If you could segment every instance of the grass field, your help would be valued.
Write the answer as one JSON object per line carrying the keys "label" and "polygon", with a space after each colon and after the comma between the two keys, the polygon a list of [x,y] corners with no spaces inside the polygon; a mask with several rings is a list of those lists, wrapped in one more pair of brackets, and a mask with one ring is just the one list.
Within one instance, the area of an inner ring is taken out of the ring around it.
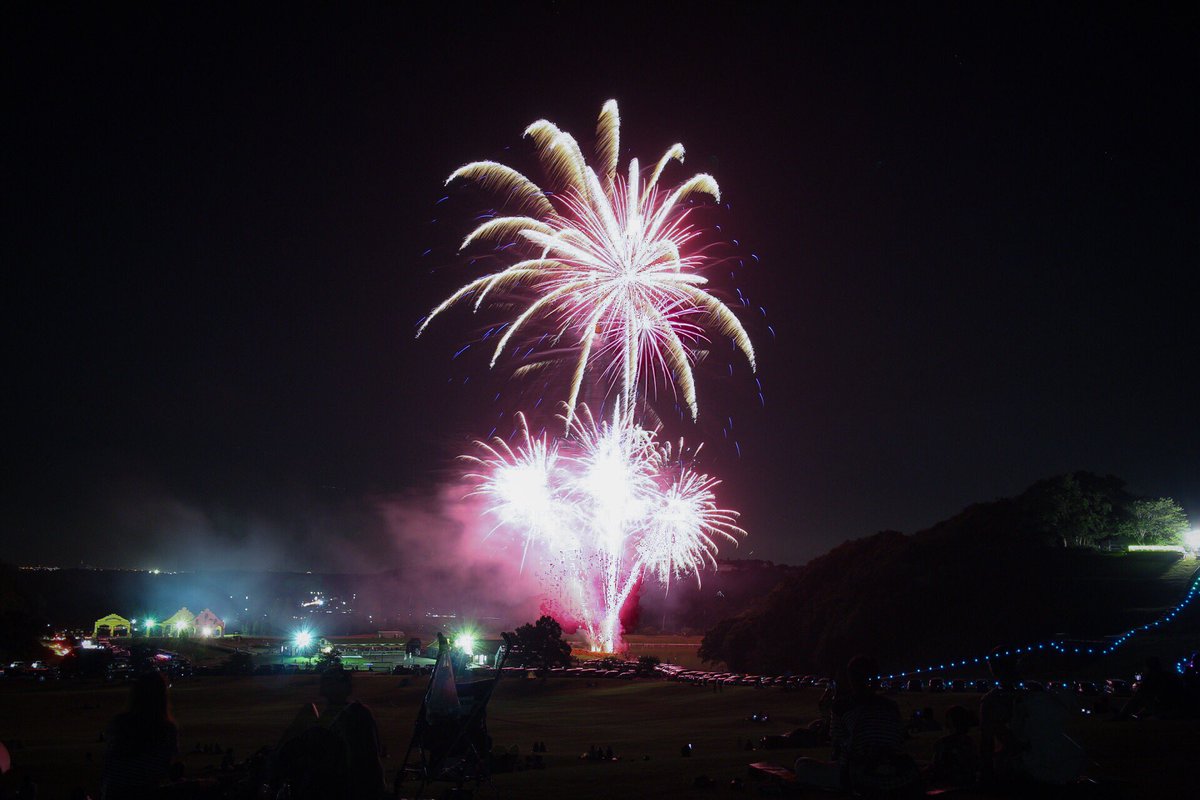
{"label": "grass field", "polygon": [[[702,687],[661,681],[602,681],[590,688],[583,679],[558,678],[545,681],[514,679],[502,682],[491,704],[490,729],[498,747],[517,746],[523,756],[537,739],[547,742],[547,769],[495,776],[494,782],[504,798],[568,797],[573,798],[709,797],[738,794],[719,785],[746,776],[747,763],[762,759],[788,763],[804,751],[746,752],[746,742],[769,733],[778,733],[807,722],[816,714],[817,691],[784,692],[777,689],[730,688],[718,694]],[[0,779],[0,787],[12,789],[26,772],[39,783],[43,799],[64,797],[73,786],[97,787],[103,746],[98,737],[107,721],[126,705],[126,687],[69,682],[43,686],[0,682],[0,741],[21,743],[14,753],[14,772]],[[198,741],[234,748],[239,759],[265,744],[273,744],[302,703],[316,699],[317,677],[302,675],[247,678],[216,677],[182,680],[173,687],[172,698],[188,775],[216,765],[217,757],[190,752]],[[1191,776],[1190,754],[1200,753],[1200,724],[1150,720],[1122,724],[1080,716],[1073,731],[1094,761],[1090,774],[1122,783],[1119,796],[1183,798]],[[389,774],[400,764],[424,688],[418,681],[403,687],[399,678],[382,675],[358,676],[355,692],[374,711],[385,740]],[[932,706],[939,713],[953,703],[975,706],[976,694],[898,695],[904,714],[919,706]],[[620,762],[596,763],[577,759],[591,745],[612,746]],[[928,759],[939,733],[914,736],[908,748],[916,758]],[[694,789],[693,782],[701,774],[718,781],[718,789]],[[695,746],[692,758],[681,758],[680,747],[687,742]],[[749,715],[769,714],[767,723],[750,722]],[[758,795],[750,785],[739,794]]]}
{"label": "grass field", "polygon": [[[547,768],[495,776],[501,798],[602,798],[758,796],[753,784],[737,792],[727,789],[731,780],[746,777],[748,763],[763,759],[788,764],[799,754],[825,756],[827,750],[748,752],[747,742],[804,724],[816,715],[817,690],[786,691],[738,687],[715,693],[703,687],[655,680],[602,680],[589,687],[586,679],[560,677],[545,681],[517,679],[503,680],[491,704],[490,727],[496,746],[530,753],[534,740],[548,743]],[[14,772],[0,778],[0,796],[14,789],[26,774],[39,783],[41,800],[67,797],[72,787],[85,786],[96,798],[103,751],[101,730],[127,704],[126,686],[72,681],[40,685],[0,679],[0,741],[13,745]],[[274,745],[303,703],[316,701],[317,676],[302,674],[259,677],[204,677],[178,681],[171,692],[187,773],[192,776],[216,767],[220,757],[192,752],[197,742],[232,747],[240,760],[264,745]],[[1081,716],[1074,721],[1072,734],[1084,745],[1092,761],[1088,774],[1110,782],[1105,797],[1168,798],[1191,796],[1193,754],[1200,753],[1200,723],[1153,720],[1123,723]],[[1120,595],[1131,625],[1160,614],[1177,601],[1196,572],[1197,560],[1149,555],[1098,558],[1093,572],[1075,578],[1094,596]],[[400,764],[421,699],[424,683],[381,674],[357,675],[355,694],[375,712],[388,752],[385,766],[390,776]],[[1139,637],[1114,656],[1083,668],[1076,677],[1128,677],[1147,654],[1180,654],[1200,648],[1200,630],[1179,622],[1161,631]],[[631,658],[647,654],[694,669],[701,666],[696,653],[701,637],[626,636]],[[207,642],[164,640],[155,644],[180,651],[198,663],[221,663],[234,647],[254,644],[250,640]],[[940,717],[949,704],[978,705],[977,694],[908,694],[896,696],[906,717],[914,708],[932,706]],[[939,733],[917,734],[907,745],[914,758],[929,760]],[[591,746],[611,747],[621,760],[613,764],[582,761],[577,757]],[[278,640],[262,640],[260,660],[276,660]],[[715,779],[717,788],[693,788],[697,776]],[[681,758],[680,746],[693,744],[693,757]],[[769,715],[767,723],[750,722],[750,714]],[[1117,619],[1105,629],[1115,633],[1126,620]]]}

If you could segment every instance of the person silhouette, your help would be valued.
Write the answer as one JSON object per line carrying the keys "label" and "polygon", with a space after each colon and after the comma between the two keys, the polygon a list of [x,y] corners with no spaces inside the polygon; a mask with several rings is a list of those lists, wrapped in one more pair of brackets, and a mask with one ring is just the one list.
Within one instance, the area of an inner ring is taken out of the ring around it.
{"label": "person silhouette", "polygon": [[373,800],[385,792],[381,759],[382,751],[377,724],[371,711],[359,701],[351,701],[352,687],[350,674],[338,665],[325,671],[321,676],[320,692],[325,702],[321,715],[321,724],[341,739],[345,744],[349,777],[350,797]]}
{"label": "person silhouette", "polygon": [[106,752],[101,784],[101,800],[117,800],[146,796],[167,779],[172,761],[178,753],[179,743],[178,730],[170,714],[168,698],[168,686],[165,676],[155,670],[138,675],[131,688],[130,709],[113,719],[105,731]]}
{"label": "person silhouette", "polygon": [[272,760],[266,785],[269,792],[287,791],[293,800],[377,800],[384,792],[381,746],[376,722],[370,711],[359,702],[350,700],[352,690],[350,673],[335,665],[321,673],[319,692],[324,704],[305,704],[285,732]]}
{"label": "person silhouette", "polygon": [[980,700],[980,758],[981,778],[986,782],[1029,781],[1048,784],[1066,784],[1077,778],[1082,770],[1085,758],[1082,748],[1066,735],[1065,727],[1072,708],[1053,691],[1030,691],[1021,687],[1016,655],[997,649],[988,657],[989,667],[998,685]]}

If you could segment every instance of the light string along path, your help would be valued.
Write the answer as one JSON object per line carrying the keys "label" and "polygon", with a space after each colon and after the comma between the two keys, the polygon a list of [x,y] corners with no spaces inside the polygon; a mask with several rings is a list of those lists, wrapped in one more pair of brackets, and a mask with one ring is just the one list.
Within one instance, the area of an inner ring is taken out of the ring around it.
{"label": "light string along path", "polygon": [[[1063,640],[1049,640],[1006,650],[995,655],[998,657],[1026,654],[1049,649],[1065,655],[1072,654],[1107,656],[1126,644],[1136,634],[1153,630],[1173,621],[1196,597],[1200,589],[1200,577],[1196,577],[1183,599],[1168,612],[1155,620],[1129,629],[1118,636],[1108,645],[1101,648],[1068,646]],[[889,680],[931,673],[988,662],[993,656],[989,654],[982,656],[938,663],[905,671],[875,675],[876,680]],[[1177,671],[1182,671],[1183,660],[1176,664]]]}

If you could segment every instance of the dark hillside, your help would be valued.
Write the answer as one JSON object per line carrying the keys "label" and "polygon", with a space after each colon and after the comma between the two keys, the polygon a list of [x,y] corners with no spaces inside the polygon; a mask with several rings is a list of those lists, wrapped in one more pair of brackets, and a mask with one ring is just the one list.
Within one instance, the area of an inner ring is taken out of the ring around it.
{"label": "dark hillside", "polygon": [[[1064,547],[1049,521],[1043,482],[1016,498],[974,505],[950,519],[910,536],[888,531],[840,545],[779,584],[767,598],[748,611],[720,622],[706,635],[701,654],[737,669],[764,672],[829,670],[856,652],[877,653],[885,669],[900,669],[932,659],[981,654],[1000,644],[1016,646],[1048,638],[1097,639],[1151,619],[1180,600],[1197,563],[1173,553],[1109,553],[1090,548]],[[1196,627],[1200,617],[1193,609],[1176,624]]]}

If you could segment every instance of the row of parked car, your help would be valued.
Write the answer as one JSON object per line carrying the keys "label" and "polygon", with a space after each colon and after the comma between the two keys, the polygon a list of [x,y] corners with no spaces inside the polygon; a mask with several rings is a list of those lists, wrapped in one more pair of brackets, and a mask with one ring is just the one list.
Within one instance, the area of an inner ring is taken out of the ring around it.
{"label": "row of parked car", "polygon": [[194,673],[190,661],[176,654],[159,651],[148,659],[146,663],[134,663],[126,650],[114,653],[95,649],[81,656],[78,652],[67,657],[58,666],[42,661],[15,661],[0,667],[0,679],[31,680],[42,682],[58,680],[64,678],[102,678],[109,681],[117,681],[130,679],[150,665],[173,678],[188,677]]}
{"label": "row of parked car", "polygon": [[43,661],[26,662],[22,661],[14,661],[6,665],[0,665],[0,678],[33,680],[42,682],[59,678],[60,674],[59,669]]}
{"label": "row of parked car", "polygon": [[661,664],[657,669],[666,679],[690,684],[732,686],[748,686],[761,688],[774,686],[786,689],[796,689],[806,687],[828,688],[829,679],[811,675],[764,676],[699,670],[687,670],[677,665]]}
{"label": "row of parked car", "polygon": [[[813,675],[766,676],[714,671],[692,670],[673,664],[659,664],[654,669],[659,676],[672,681],[708,686],[747,686],[760,688],[777,687],[786,690],[808,688],[824,690],[830,686],[830,679]],[[995,682],[989,679],[948,679],[940,677],[911,678],[878,681],[878,688],[883,692],[984,693],[995,687]],[[1139,687],[1136,681],[1111,678],[1104,681],[1034,680],[1023,681],[1020,687],[1035,691],[1049,690],[1073,692],[1081,697],[1129,697]],[[645,674],[645,666],[632,661],[553,668],[548,671],[551,676],[594,678],[612,678],[630,680]],[[0,679],[17,679],[38,681],[57,680],[65,675],[62,669],[42,661],[14,661],[7,665],[0,665]],[[186,659],[176,654],[160,651],[154,656],[155,666],[176,678],[194,675],[223,674],[223,669],[215,667],[195,667]],[[103,677],[110,681],[129,679],[138,671],[125,653],[120,653],[101,668]],[[277,664],[258,664],[252,672],[256,675],[295,674],[314,670],[311,665]],[[389,672],[394,675],[429,675],[433,665],[395,665]],[[520,676],[529,672],[525,667],[503,667],[504,675]],[[347,667],[372,672],[375,665],[367,664]]]}
{"label": "row of parked car", "polygon": [[[781,687],[786,689],[813,688],[824,690],[830,685],[830,679],[813,675],[762,676],[686,669],[677,665],[661,664],[656,670],[669,680],[710,686],[716,684],[725,686]],[[939,677],[925,678],[907,678],[878,681],[877,686],[882,692],[928,692],[985,693],[996,687],[997,683],[990,679],[950,679]],[[1090,697],[1105,695],[1128,698],[1136,689],[1138,683],[1114,678],[1100,682],[1059,680],[1045,681],[1029,680],[1020,682],[1020,688],[1036,691],[1052,690],[1061,691],[1072,691],[1081,696]]]}
{"label": "row of parked car", "polygon": [[[640,667],[636,662],[624,662],[615,665],[591,666],[556,667],[551,668],[546,672],[553,677],[613,678],[630,680],[638,676]],[[502,667],[502,674],[512,676],[519,676],[529,673],[528,668],[511,666]]]}

